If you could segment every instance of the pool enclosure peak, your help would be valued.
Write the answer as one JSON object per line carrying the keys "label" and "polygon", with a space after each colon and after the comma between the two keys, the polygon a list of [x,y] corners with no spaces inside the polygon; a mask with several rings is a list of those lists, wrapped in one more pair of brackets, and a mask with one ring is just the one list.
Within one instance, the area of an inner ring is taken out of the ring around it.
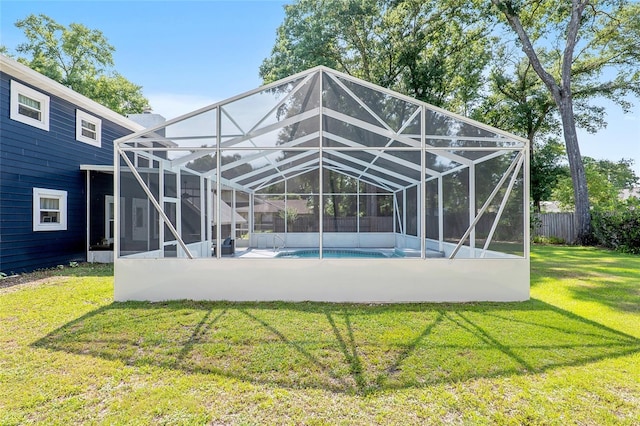
{"label": "pool enclosure peak", "polygon": [[[307,70],[229,98],[198,109],[174,118],[156,126],[143,130],[116,140],[116,142],[121,144],[146,135],[150,136],[156,133],[155,137],[159,137],[167,126],[178,130],[177,123],[188,121],[194,117],[201,116],[241,100],[257,94],[266,94],[273,95],[276,99],[278,93],[284,93],[289,95],[299,89],[295,86],[302,81],[307,82],[311,79],[321,78],[322,73],[328,76],[343,88],[345,86],[337,81],[348,82],[362,87],[363,91],[378,92],[380,97],[386,96],[399,102],[405,102],[409,105],[413,105],[423,107],[435,114],[439,114],[477,129],[486,131],[488,136],[494,138],[503,138],[526,146],[530,142],[526,139],[518,136],[466,117],[457,114],[405,95],[329,68],[325,66],[317,66]],[[323,90],[319,85],[315,85],[314,89]],[[357,94],[352,97],[357,100]],[[197,123],[197,119],[191,122]],[[361,103],[360,106],[366,108]],[[258,110],[255,115],[259,115]]]}
{"label": "pool enclosure peak", "polygon": [[[528,141],[519,137],[328,68],[320,66],[192,112],[115,141],[116,191],[116,226],[120,235],[115,244],[116,263],[136,269],[147,259],[163,259],[166,263],[198,260],[203,268],[231,268],[257,264],[262,268],[300,267],[304,262],[336,262],[348,273],[355,263],[390,263],[396,268],[406,264],[435,271],[443,261],[464,260],[471,265],[477,263],[526,264],[526,293],[523,283],[516,298],[528,297]],[[297,299],[268,293],[253,300]],[[335,259],[336,249],[345,249],[349,259]],[[374,252],[379,254],[359,259],[351,254]],[[359,300],[352,294],[344,300]],[[322,296],[313,296],[319,300],[332,300]],[[303,259],[294,253],[306,253]],[[339,291],[334,300],[342,300]]]}

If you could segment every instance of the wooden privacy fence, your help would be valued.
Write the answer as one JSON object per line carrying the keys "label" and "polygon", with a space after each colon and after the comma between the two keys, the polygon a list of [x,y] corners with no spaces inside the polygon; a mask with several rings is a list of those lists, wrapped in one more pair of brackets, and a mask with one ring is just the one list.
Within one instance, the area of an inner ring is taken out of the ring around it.
{"label": "wooden privacy fence", "polygon": [[553,237],[560,238],[567,243],[573,243],[576,239],[574,224],[574,212],[560,212],[558,213],[543,213],[535,214],[534,217],[538,219],[534,221],[533,231],[533,235],[536,236]]}
{"label": "wooden privacy fence", "polygon": [[[361,217],[323,217],[323,232],[357,232],[358,228],[362,232],[393,232],[393,216],[365,216]],[[318,232],[319,227],[318,222],[318,218],[312,215],[305,215],[296,217],[295,221],[289,223],[287,227],[287,232]],[[255,230],[263,232],[276,232],[281,233],[285,231],[285,220],[279,217],[274,217],[271,222],[261,222],[255,224]]]}

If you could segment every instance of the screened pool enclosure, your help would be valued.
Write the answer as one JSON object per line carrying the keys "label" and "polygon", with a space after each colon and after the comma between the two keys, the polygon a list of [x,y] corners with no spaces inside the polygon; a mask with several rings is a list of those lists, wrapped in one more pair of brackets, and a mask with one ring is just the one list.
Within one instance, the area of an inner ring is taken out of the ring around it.
{"label": "screened pool enclosure", "polygon": [[115,142],[116,225],[119,237],[115,245],[115,299],[125,300],[207,299],[212,300],[303,300],[377,302],[498,300],[526,300],[529,296],[528,209],[528,142],[521,138],[324,67],[320,66],[120,139]]}

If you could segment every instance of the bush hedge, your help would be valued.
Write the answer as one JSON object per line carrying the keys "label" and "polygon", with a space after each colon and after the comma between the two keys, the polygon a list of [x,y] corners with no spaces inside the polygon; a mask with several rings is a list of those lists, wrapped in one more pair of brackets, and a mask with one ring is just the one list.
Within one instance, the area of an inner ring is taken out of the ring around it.
{"label": "bush hedge", "polygon": [[600,211],[596,210],[592,211],[592,236],[596,244],[621,252],[627,253],[640,254],[640,209],[635,206],[625,205],[614,211]]}

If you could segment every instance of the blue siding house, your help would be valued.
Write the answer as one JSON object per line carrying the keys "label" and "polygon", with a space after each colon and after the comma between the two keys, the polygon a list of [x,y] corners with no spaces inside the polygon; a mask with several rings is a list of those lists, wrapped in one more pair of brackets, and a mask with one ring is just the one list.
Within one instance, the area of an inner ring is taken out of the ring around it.
{"label": "blue siding house", "polygon": [[113,239],[113,140],[144,128],[143,126],[83,96],[13,60],[0,55],[0,272],[11,274],[87,260],[94,250],[107,252]]}

